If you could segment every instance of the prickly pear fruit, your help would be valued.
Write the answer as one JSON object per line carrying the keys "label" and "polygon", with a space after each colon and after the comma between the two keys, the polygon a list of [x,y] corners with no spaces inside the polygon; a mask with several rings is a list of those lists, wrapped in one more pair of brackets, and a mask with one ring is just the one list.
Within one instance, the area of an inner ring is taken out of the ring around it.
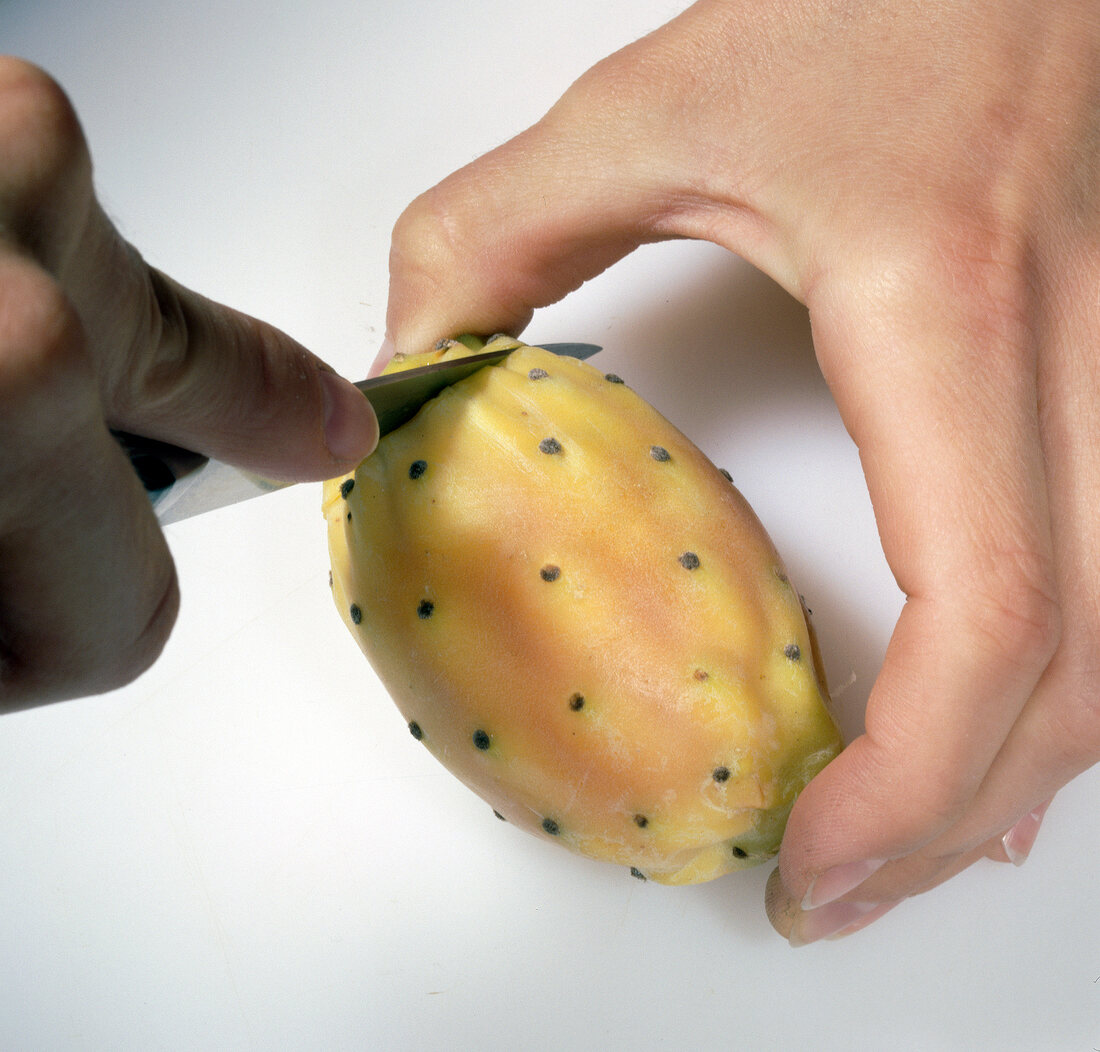
{"label": "prickly pear fruit", "polygon": [[[419,741],[507,820],[585,855],[630,867],[634,874],[669,884],[698,883],[775,855],[795,796],[840,749],[816,645],[802,605],[758,519],[724,473],[622,381],[579,362],[513,341],[515,352],[445,391],[389,436],[353,474],[327,482],[324,495],[336,606]],[[406,368],[477,350],[456,344],[392,365]]]}

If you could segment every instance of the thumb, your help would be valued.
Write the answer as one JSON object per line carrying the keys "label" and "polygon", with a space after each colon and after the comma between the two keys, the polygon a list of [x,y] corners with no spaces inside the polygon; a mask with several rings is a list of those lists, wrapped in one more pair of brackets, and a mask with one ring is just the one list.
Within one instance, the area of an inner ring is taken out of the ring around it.
{"label": "thumb", "polygon": [[[457,172],[410,203],[394,228],[390,257],[391,282],[386,335],[394,350],[412,354],[456,333],[520,332],[529,322],[535,309],[557,301],[637,247],[647,236],[636,194],[618,185],[621,198],[615,195],[607,169],[586,153],[582,129],[574,127],[561,134],[552,133],[545,121]],[[621,215],[610,215],[613,205],[618,205]]]}
{"label": "thumb", "polygon": [[63,90],[43,72],[16,59],[0,59],[0,243],[37,263],[52,277],[78,321],[102,411],[109,426],[185,446],[268,475],[297,481],[340,475],[370,451],[376,439],[376,424],[364,398],[310,353],[278,330],[198,296],[149,267],[135,250],[124,241],[94,196],[91,156],[76,114]]}
{"label": "thumb", "polygon": [[707,142],[679,117],[691,104],[691,85],[672,75],[668,55],[673,25],[607,58],[583,75],[536,125],[450,176],[412,202],[395,224],[390,255],[391,280],[386,343],[379,359],[397,351],[412,354],[456,333],[520,332],[537,308],[556,302],[642,244],[674,238],[703,238],[753,256],[747,212],[711,201],[699,173],[714,161],[704,156]]}
{"label": "thumb", "polygon": [[130,355],[100,364],[106,410],[110,426],[183,446],[271,477],[299,481],[328,478],[349,470],[373,450],[378,438],[377,422],[366,398],[350,383],[282,331],[249,316],[213,302],[140,262],[140,287],[149,307],[130,316],[150,319],[132,338]]}

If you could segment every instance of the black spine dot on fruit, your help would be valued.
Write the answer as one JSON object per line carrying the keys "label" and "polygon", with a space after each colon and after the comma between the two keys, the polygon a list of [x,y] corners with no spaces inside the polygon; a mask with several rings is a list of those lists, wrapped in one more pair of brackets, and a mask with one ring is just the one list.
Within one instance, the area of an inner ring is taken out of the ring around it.
{"label": "black spine dot on fruit", "polygon": [[353,521],[352,520],[352,513],[350,510],[347,512],[346,519],[349,522]]}
{"label": "black spine dot on fruit", "polygon": [[544,369],[535,367],[531,369],[528,374],[529,379],[536,381],[545,379],[549,377],[549,373]]}
{"label": "black spine dot on fruit", "polygon": [[649,823],[647,816],[640,814],[636,814],[633,819],[636,826],[641,829],[645,829]]}
{"label": "black spine dot on fruit", "polygon": [[732,849],[732,853],[735,858],[744,859],[748,857],[748,853],[742,848],[738,846],[734,846]]}
{"label": "black spine dot on fruit", "polygon": [[560,829],[558,822],[551,818],[544,818],[541,824],[544,831],[551,836],[559,835]]}
{"label": "black spine dot on fruit", "polygon": [[415,740],[420,741],[423,739],[423,731],[419,724],[415,721],[410,721],[408,725],[408,729],[410,733]]}
{"label": "black spine dot on fruit", "polygon": [[472,741],[476,748],[482,751],[489,750],[491,743],[491,739],[489,734],[482,729],[477,729],[472,736]]}
{"label": "black spine dot on fruit", "polygon": [[346,499],[354,488],[355,484],[354,478],[348,478],[343,481],[340,488],[341,496]]}
{"label": "black spine dot on fruit", "polygon": [[410,465],[408,473],[410,479],[416,480],[422,477],[426,471],[428,466],[426,461],[422,460],[416,460]]}
{"label": "black spine dot on fruit", "polygon": [[790,643],[784,649],[784,655],[792,661],[799,661],[801,657],[801,650],[798,644]]}
{"label": "black spine dot on fruit", "polygon": [[777,579],[780,583],[786,585],[790,583],[787,575],[780,567],[775,567],[773,571]]}
{"label": "black spine dot on fruit", "polygon": [[700,560],[697,554],[688,550],[679,557],[679,562],[684,569],[691,571],[699,568],[700,564]]}
{"label": "black spine dot on fruit", "polygon": [[572,711],[577,712],[581,711],[585,705],[585,699],[583,695],[576,693],[569,699],[569,706]]}
{"label": "black spine dot on fruit", "polygon": [[715,782],[723,783],[729,780],[731,776],[730,768],[723,766],[719,766],[712,771],[712,776]]}
{"label": "black spine dot on fruit", "polygon": [[494,809],[493,812],[494,816],[499,820],[506,823],[507,819],[500,812]]}
{"label": "black spine dot on fruit", "polygon": [[723,468],[719,470],[721,475],[728,481],[732,483],[733,479],[732,475],[727,469]]}
{"label": "black spine dot on fruit", "polygon": [[418,617],[423,620],[429,619],[434,614],[434,603],[429,600],[425,599],[418,604],[417,613]]}
{"label": "black spine dot on fruit", "polygon": [[550,583],[557,581],[561,575],[561,568],[555,565],[546,565],[540,571],[540,576],[543,581]]}
{"label": "black spine dot on fruit", "polygon": [[671,455],[666,448],[658,445],[653,445],[650,450],[650,454],[653,459],[658,462],[667,462],[672,460]]}
{"label": "black spine dot on fruit", "polygon": [[630,869],[630,875],[634,878],[645,882],[647,879],[644,873],[636,867],[631,866]]}
{"label": "black spine dot on fruit", "polygon": [[563,453],[563,447],[557,439],[552,437],[547,437],[540,441],[538,448],[543,453],[549,455],[557,455]]}
{"label": "black spine dot on fruit", "polygon": [[607,373],[604,378],[607,382],[621,385],[625,383],[621,377],[613,373]]}
{"label": "black spine dot on fruit", "polygon": [[358,605],[353,603],[350,607],[349,613],[352,623],[357,625],[361,623],[362,619],[362,613],[361,609]]}

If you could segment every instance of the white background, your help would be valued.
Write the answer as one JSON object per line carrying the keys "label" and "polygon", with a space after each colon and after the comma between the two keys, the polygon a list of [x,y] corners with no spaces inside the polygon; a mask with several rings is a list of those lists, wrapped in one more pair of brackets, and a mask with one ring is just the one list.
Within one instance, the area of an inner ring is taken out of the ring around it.
{"label": "white background", "polygon": [[[0,720],[0,1049],[632,1049],[1081,1050],[1100,1048],[1100,829],[1095,771],[1061,793],[1025,868],[982,864],[935,893],[907,903],[856,938],[793,951],[770,930],[761,907],[768,866],[691,889],[645,884],[506,827],[415,744],[331,607],[319,486],[302,486],[168,529],[185,596],[178,627],[159,665],[128,690]],[[682,6],[670,0],[465,0],[241,0],[201,0],[175,5],[124,0],[0,0],[0,48],[40,62],[69,88],[93,146],[100,195],[120,226],[153,263],[208,294],[277,323],[353,378],[364,376],[383,333],[389,230],[418,191],[535,120],[591,62],[667,20]],[[606,366],[623,375],[733,475],[768,527],[814,611],[832,683],[854,680],[837,701],[844,729],[853,734],[902,600],[881,555],[856,456],[816,369],[804,310],[759,275],[711,245],[649,247],[533,322],[532,339],[600,341]]]}

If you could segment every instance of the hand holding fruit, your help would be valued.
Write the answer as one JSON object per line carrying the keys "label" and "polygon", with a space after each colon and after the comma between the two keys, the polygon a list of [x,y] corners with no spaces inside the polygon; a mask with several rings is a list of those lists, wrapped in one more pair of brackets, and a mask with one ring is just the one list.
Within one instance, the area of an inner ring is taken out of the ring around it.
{"label": "hand holding fruit", "polygon": [[820,365],[861,455],[887,558],[908,600],[868,703],[865,732],[808,785],[792,814],[767,906],[776,926],[796,944],[864,926],[906,897],[931,888],[980,859],[1025,857],[1047,800],[1100,756],[1096,658],[1100,629],[1100,370],[1097,359],[1100,330],[1100,14],[1085,0],[956,0],[842,3],[825,0],[702,0],[664,28],[594,67],[537,125],[421,196],[394,230],[389,326],[391,347],[411,352],[453,332],[519,331],[536,308],[557,300],[643,242],[684,237],[714,240],[759,266],[808,305]]}

